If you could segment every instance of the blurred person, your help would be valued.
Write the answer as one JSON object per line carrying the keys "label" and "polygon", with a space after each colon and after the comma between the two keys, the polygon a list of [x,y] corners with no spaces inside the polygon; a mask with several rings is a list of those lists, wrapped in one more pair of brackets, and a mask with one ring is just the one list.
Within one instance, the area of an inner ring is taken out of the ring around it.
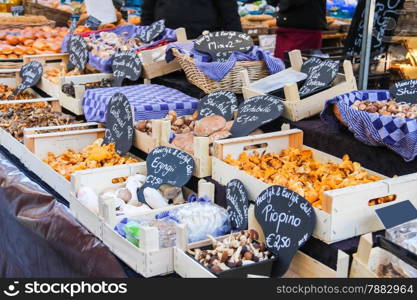
{"label": "blurred person", "polygon": [[236,0],[144,0],[142,6],[142,25],[149,25],[161,19],[165,19],[167,28],[176,29],[183,26],[186,30],[188,39],[194,39],[200,36],[204,30],[215,31],[243,31],[238,13],[238,6]]}
{"label": "blurred person", "polygon": [[267,0],[270,5],[278,6],[277,27],[278,25],[276,43],[275,56],[279,58],[284,59],[285,52],[297,49],[301,50],[318,49],[322,48],[322,31],[326,29],[327,25],[326,16],[326,0]]}

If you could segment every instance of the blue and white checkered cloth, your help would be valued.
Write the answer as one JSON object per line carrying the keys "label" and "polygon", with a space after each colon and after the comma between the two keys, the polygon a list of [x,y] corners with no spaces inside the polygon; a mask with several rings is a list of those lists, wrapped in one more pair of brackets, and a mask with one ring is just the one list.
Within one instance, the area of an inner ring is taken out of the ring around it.
{"label": "blue and white checkered cloth", "polygon": [[115,93],[120,92],[126,96],[134,110],[134,115],[135,121],[143,120],[160,119],[166,116],[170,110],[175,110],[179,116],[190,115],[194,113],[198,105],[198,100],[183,93],[177,90],[163,86],[152,84],[145,84],[132,86],[105,88],[91,89],[86,91],[83,102],[83,109],[87,122],[96,122],[105,123],[106,108],[111,98]]}
{"label": "blue and white checkered cloth", "polygon": [[285,69],[285,65],[281,59],[273,57],[269,52],[257,46],[253,46],[252,50],[247,53],[238,52],[234,51],[227,62],[212,62],[210,55],[195,50],[193,42],[185,42],[183,43],[172,43],[168,45],[166,59],[168,62],[174,59],[172,52],[172,48],[176,48],[180,52],[188,55],[194,58],[198,69],[211,79],[218,82],[222,80],[234,67],[237,61],[264,61],[271,75],[279,72]]}
{"label": "blue and white checkered cloth", "polygon": [[368,91],[357,91],[341,95],[326,102],[323,112],[321,114],[321,120],[335,127],[340,127],[342,126],[334,115],[333,108],[333,104],[336,104],[345,123],[347,123],[349,130],[354,133],[355,138],[368,145],[375,146],[385,146],[400,155],[406,162],[413,161],[417,155],[417,120],[404,118],[381,115],[377,113],[369,113],[362,111],[351,109],[350,106],[357,100],[361,101],[368,100],[372,102],[391,99],[389,91],[379,90],[370,90]]}
{"label": "blue and white checkered cloth", "polygon": [[[89,52],[89,64],[101,72],[106,73],[112,73],[112,58],[104,58],[96,56]],[[131,38],[137,35],[144,30],[145,30],[150,26],[146,26],[124,25],[107,32],[112,32],[117,34],[126,38]],[[176,33],[173,29],[166,28],[164,33],[160,37],[159,41],[149,43],[137,48],[136,50],[140,50],[146,48],[154,46],[162,40],[173,42],[177,40]],[[71,36],[69,33],[64,39],[62,45],[63,52],[66,52],[68,42]],[[89,37],[94,38],[94,36],[99,36],[98,32]]]}

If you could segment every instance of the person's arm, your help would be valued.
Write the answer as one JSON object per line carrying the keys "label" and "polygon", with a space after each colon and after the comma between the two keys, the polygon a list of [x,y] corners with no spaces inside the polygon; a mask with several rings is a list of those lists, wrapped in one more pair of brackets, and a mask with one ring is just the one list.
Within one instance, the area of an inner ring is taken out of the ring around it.
{"label": "person's arm", "polygon": [[240,18],[238,14],[238,6],[236,0],[212,0],[217,10],[218,15],[221,21],[221,27],[226,31],[236,31],[241,32],[242,28]]}
{"label": "person's arm", "polygon": [[157,0],[144,0],[142,6],[141,21],[141,25],[150,25],[157,20],[155,20],[154,11],[156,3]]}

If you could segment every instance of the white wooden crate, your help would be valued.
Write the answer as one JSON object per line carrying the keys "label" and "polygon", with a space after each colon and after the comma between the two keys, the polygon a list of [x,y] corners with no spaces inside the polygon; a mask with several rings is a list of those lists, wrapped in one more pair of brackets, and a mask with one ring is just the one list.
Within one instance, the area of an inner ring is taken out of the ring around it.
{"label": "white wooden crate", "polygon": [[[106,216],[102,216],[98,215],[93,212],[77,199],[77,194],[81,187],[91,187],[96,193],[98,195],[108,188],[112,188],[116,189],[124,185],[120,183],[113,184],[112,181],[114,179],[131,176],[135,174],[141,174],[146,175],[146,163],[142,162],[142,163],[131,165],[123,165],[111,167],[96,169],[80,171],[72,175],[71,180],[72,187],[71,190],[71,195],[70,208],[79,222],[83,225],[91,232],[101,240],[103,237],[103,226]],[[111,226],[115,226],[114,222],[112,222]],[[107,217],[111,217],[108,214]]]}
{"label": "white wooden crate", "polygon": [[[288,271],[283,277],[288,278],[347,278],[349,265],[349,257],[345,252],[338,250],[337,267],[337,271],[327,266],[313,258],[299,251],[295,255]],[[192,249],[199,248],[211,245],[211,241],[207,240],[201,242],[189,244],[186,247],[179,245],[175,248],[175,257],[174,262],[175,270],[182,278],[217,278],[217,276],[199,263],[194,258],[187,254],[185,249]]]}
{"label": "white wooden crate", "polygon": [[[65,199],[70,202],[71,200],[71,182],[57,173],[49,166],[43,162],[49,152],[59,155],[71,148],[75,151],[82,151],[86,146],[91,145],[96,139],[104,137],[105,129],[96,123],[85,123],[83,124],[78,124],[63,126],[36,128],[25,129],[25,145],[27,149],[23,158],[23,163],[32,171],[61,195]],[[38,132],[54,130],[57,129],[67,130],[68,131],[45,133],[34,133]],[[85,127],[91,127],[91,129],[82,129]]]}
{"label": "white wooden crate", "polygon": [[[143,162],[138,164],[117,166],[109,168],[104,168],[93,170],[88,170],[76,172],[72,177],[72,186],[70,207],[78,221],[86,227],[91,232],[103,241],[115,255],[137,272],[146,277],[150,277],[173,273],[174,247],[161,249],[158,247],[150,247],[150,244],[155,244],[155,240],[159,245],[159,239],[157,230],[153,229],[141,229],[141,233],[140,248],[136,247],[117,233],[114,228],[123,217],[117,216],[113,206],[111,207],[99,200],[99,213],[97,214],[91,211],[77,199],[76,195],[81,187],[90,187],[98,194],[109,188],[118,189],[122,184],[113,184],[111,180],[123,177],[127,177],[136,174],[146,175],[146,163]],[[139,218],[142,220],[149,220],[154,219],[156,214],[179,207],[181,206],[169,206],[169,207],[154,210],[131,217],[131,219]],[[201,180],[198,186],[199,192],[199,196],[208,195],[212,200],[214,197],[214,185]],[[178,232],[179,236],[183,235],[184,228],[180,226]],[[185,189],[185,197],[192,191]]]}
{"label": "white wooden crate", "polygon": [[389,263],[389,258],[393,256],[387,251],[379,247],[373,247],[373,242],[371,233],[361,236],[359,244],[357,253],[353,254],[353,259],[352,264],[350,270],[349,278],[379,278],[376,272],[377,268],[380,263]]}
{"label": "white wooden crate", "polygon": [[58,54],[51,54],[31,55],[23,57],[23,63],[26,64],[32,61],[39,61],[42,65],[44,69],[44,73],[41,79],[37,85],[37,87],[49,95],[56,98],[60,98],[61,85],[59,81],[55,83],[49,80],[45,77],[45,73],[47,69],[54,68],[61,68],[61,63],[68,64],[69,58],[69,53],[60,53]]}
{"label": "white wooden crate", "polygon": [[[208,137],[194,137],[194,150],[192,156],[195,162],[195,167],[193,175],[198,178],[202,178],[206,177],[211,176],[212,172],[212,167],[210,151],[210,143]],[[166,146],[176,148],[178,148],[169,143],[171,132],[171,121],[161,121],[160,126],[161,137],[160,138],[160,146]]]}
{"label": "white wooden crate", "polygon": [[[290,85],[284,86],[285,100],[284,102],[283,100],[284,108],[283,118],[284,117],[292,121],[298,121],[319,114],[322,110],[326,101],[342,94],[357,90],[357,86],[353,71],[352,65],[350,61],[343,62],[344,74],[338,74],[332,86],[326,90],[300,100],[300,97],[298,87],[296,83]],[[253,97],[264,95],[264,93],[251,87],[251,85],[247,71],[242,71],[243,82],[244,84],[242,88],[243,94],[246,100]],[[291,69],[300,72],[303,62],[300,50],[295,50],[290,53]]]}
{"label": "white wooden crate", "polygon": [[[113,74],[99,73],[89,74],[73,76],[69,76],[61,77],[60,82],[59,98],[62,106],[76,115],[84,115],[82,103],[84,98],[85,90],[86,92],[85,84],[90,83],[98,82],[104,79],[111,79]],[[75,96],[76,97],[72,97],[62,92],[62,86],[65,84],[69,84],[74,82]]]}
{"label": "white wooden crate", "polygon": [[[417,173],[390,179],[367,169],[370,174],[382,176],[383,180],[376,182],[325,192],[321,210],[315,209],[317,220],[314,236],[327,243],[331,243],[367,233],[381,230],[383,226],[375,215],[375,209],[385,207],[409,199],[416,207],[417,203]],[[258,149],[259,154],[266,150],[266,153],[279,152],[290,147],[309,149],[313,151],[313,156],[317,161],[340,163],[341,159],[303,145],[303,132],[299,130],[288,130],[290,131],[266,134],[253,137],[247,137],[217,141],[215,145],[215,157],[213,157],[213,179],[224,186],[233,179],[240,179],[246,186],[251,200],[255,200],[269,185],[258,179],[228,164],[223,161],[229,153],[235,158],[243,152],[245,147],[267,143],[267,148]],[[369,200],[396,194],[396,201],[370,207],[368,204]],[[249,153],[254,151],[250,149]]]}
{"label": "white wooden crate", "polygon": [[[140,52],[139,55],[141,59],[143,68],[143,78],[145,79],[145,83],[150,83],[150,80],[165,75],[172,73],[181,69],[179,63],[175,60],[168,63],[164,60],[167,47],[166,45],[154,49],[146,50]],[[176,30],[177,42],[186,42],[187,40],[186,32],[184,28],[180,28]]]}
{"label": "white wooden crate", "polygon": [[135,129],[134,143],[134,147],[146,153],[150,153],[153,150],[161,145],[160,141],[161,137],[161,128],[162,120],[152,120],[152,135],[148,135],[147,133]]}

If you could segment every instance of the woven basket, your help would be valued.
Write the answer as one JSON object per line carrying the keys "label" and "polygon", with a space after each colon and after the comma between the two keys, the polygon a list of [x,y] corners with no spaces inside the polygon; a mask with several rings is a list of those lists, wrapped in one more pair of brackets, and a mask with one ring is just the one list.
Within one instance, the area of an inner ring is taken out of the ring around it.
{"label": "woven basket", "polygon": [[56,22],[56,26],[61,27],[66,27],[68,26],[68,22],[72,15],[71,13],[58,9],[49,7],[36,3],[25,1],[24,6],[25,12],[26,14],[37,15],[42,15],[46,17],[47,19],[52,20]]}
{"label": "woven basket", "polygon": [[185,54],[181,54],[177,49],[173,48],[172,50],[174,55],[185,73],[188,81],[208,94],[221,90],[227,90],[241,95],[243,84],[240,71],[247,70],[251,81],[256,81],[269,75],[269,71],[263,61],[243,61],[237,62],[232,70],[219,82],[213,80],[208,77],[196,67],[194,59]]}
{"label": "woven basket", "polygon": [[346,127],[348,127],[347,123],[344,121],[338,108],[336,104],[333,104],[333,111],[335,116],[339,121],[340,123]]}

